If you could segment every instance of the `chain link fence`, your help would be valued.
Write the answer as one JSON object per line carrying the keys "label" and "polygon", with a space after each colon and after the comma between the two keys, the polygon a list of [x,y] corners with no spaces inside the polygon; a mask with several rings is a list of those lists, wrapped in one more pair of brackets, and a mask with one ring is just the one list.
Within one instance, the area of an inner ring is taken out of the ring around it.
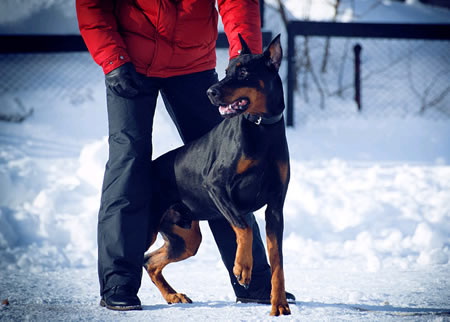
{"label": "chain link fence", "polygon": [[[50,44],[52,48],[56,48],[57,52],[36,53],[34,48],[24,48],[31,52],[21,53],[0,53],[0,128],[2,124],[1,121],[14,122],[22,122],[36,110],[50,106],[69,105],[75,109],[86,102],[95,101],[95,96],[105,95],[104,78],[103,70],[95,63],[88,51],[76,46],[83,43],[76,39],[75,44],[68,47],[78,51],[67,51],[62,45],[58,47],[53,38],[49,40],[45,36],[41,39],[32,39],[34,43],[41,40]],[[222,33],[221,40],[217,44],[218,72],[222,78],[228,59],[228,42]],[[271,37],[270,31],[262,34],[265,42],[269,42]],[[19,37],[19,42],[23,41],[23,37]],[[56,40],[63,41],[65,37]],[[17,41],[9,43],[14,45]],[[20,43],[22,51],[24,46]],[[40,49],[45,50],[43,45]]]}
{"label": "chain link fence", "polygon": [[[377,118],[418,116],[433,119],[450,119],[450,41],[380,39],[307,37],[297,40],[296,72],[297,76],[295,100],[295,112],[297,120],[361,117],[373,117]],[[355,99],[356,90],[355,86],[356,56],[355,50],[359,44],[361,49],[359,70],[360,88],[360,107]]]}
{"label": "chain link fence", "polygon": [[[295,66],[296,79],[294,97],[296,122],[301,123],[309,120],[360,117],[382,118],[391,117],[420,117],[439,120],[450,120],[450,40],[417,40],[326,37],[296,37]],[[104,78],[102,70],[93,61],[88,52],[72,52],[65,53],[0,54],[0,120],[21,121],[29,115],[37,101],[41,104],[47,101],[58,100],[74,106],[92,98],[92,85],[102,83]],[[355,56],[354,49],[356,45],[361,45],[360,62],[360,111],[355,100]]]}
{"label": "chain link fence", "polygon": [[287,80],[288,124],[300,123],[312,120],[360,118],[397,118],[418,117],[436,120],[450,120],[450,37],[446,31],[450,29],[449,25],[418,25],[339,23],[291,22],[288,29],[288,75]]}
{"label": "chain link fence", "polygon": [[31,113],[34,106],[49,104],[56,101],[76,106],[88,100],[92,100],[92,85],[103,81],[104,77],[102,70],[94,63],[88,52],[77,52],[73,53],[44,53],[22,54],[0,54],[0,118],[5,121],[21,121]]}

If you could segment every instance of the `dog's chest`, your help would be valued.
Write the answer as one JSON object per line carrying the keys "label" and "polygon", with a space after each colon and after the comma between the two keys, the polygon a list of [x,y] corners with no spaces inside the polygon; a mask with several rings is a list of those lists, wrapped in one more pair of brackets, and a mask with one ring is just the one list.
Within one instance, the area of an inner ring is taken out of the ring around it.
{"label": "dog's chest", "polygon": [[203,170],[202,173],[191,177],[193,181],[185,185],[181,194],[183,201],[193,212],[199,213],[204,213],[200,219],[209,219],[213,216],[221,216],[221,213],[217,206],[218,200],[231,204],[233,208],[243,215],[260,208],[267,203],[267,198],[274,176],[273,174],[276,170],[276,165],[271,163],[269,156],[265,155],[258,158],[250,155],[239,149],[234,154],[226,153],[217,153],[217,158],[211,163],[206,163],[202,166]]}

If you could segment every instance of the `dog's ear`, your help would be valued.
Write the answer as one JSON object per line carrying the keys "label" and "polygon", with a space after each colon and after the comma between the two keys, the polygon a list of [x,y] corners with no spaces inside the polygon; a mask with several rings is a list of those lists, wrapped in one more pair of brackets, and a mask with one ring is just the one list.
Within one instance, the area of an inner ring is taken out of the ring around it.
{"label": "dog's ear", "polygon": [[238,35],[241,44],[241,48],[240,55],[249,54],[251,54],[251,52],[248,46],[243,38],[239,32]]}
{"label": "dog's ear", "polygon": [[264,56],[265,56],[267,60],[267,64],[272,67],[277,71],[279,70],[281,63],[283,54],[280,42],[280,34],[273,39],[267,48],[264,52]]}

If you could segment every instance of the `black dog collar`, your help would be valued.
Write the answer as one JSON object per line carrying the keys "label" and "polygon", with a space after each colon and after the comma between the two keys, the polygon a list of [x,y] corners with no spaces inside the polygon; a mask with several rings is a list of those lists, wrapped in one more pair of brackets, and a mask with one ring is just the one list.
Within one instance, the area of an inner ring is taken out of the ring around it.
{"label": "black dog collar", "polygon": [[257,125],[264,124],[264,125],[268,124],[272,124],[276,123],[282,119],[283,115],[283,113],[281,113],[275,116],[269,117],[263,117],[259,115],[244,113],[244,118],[245,118],[249,121]]}

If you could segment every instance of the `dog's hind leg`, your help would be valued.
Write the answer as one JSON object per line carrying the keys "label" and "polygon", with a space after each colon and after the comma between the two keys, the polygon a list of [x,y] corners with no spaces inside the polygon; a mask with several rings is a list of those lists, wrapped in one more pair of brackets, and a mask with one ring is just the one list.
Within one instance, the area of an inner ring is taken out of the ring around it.
{"label": "dog's hind leg", "polygon": [[184,294],[176,292],[168,283],[162,274],[162,270],[167,264],[183,260],[195,255],[201,242],[202,238],[198,221],[188,221],[184,219],[182,214],[172,207],[165,215],[161,224],[160,231],[165,241],[164,245],[157,250],[145,256],[144,266],[152,281],[158,288],[168,304],[177,303],[192,303],[190,298]]}

